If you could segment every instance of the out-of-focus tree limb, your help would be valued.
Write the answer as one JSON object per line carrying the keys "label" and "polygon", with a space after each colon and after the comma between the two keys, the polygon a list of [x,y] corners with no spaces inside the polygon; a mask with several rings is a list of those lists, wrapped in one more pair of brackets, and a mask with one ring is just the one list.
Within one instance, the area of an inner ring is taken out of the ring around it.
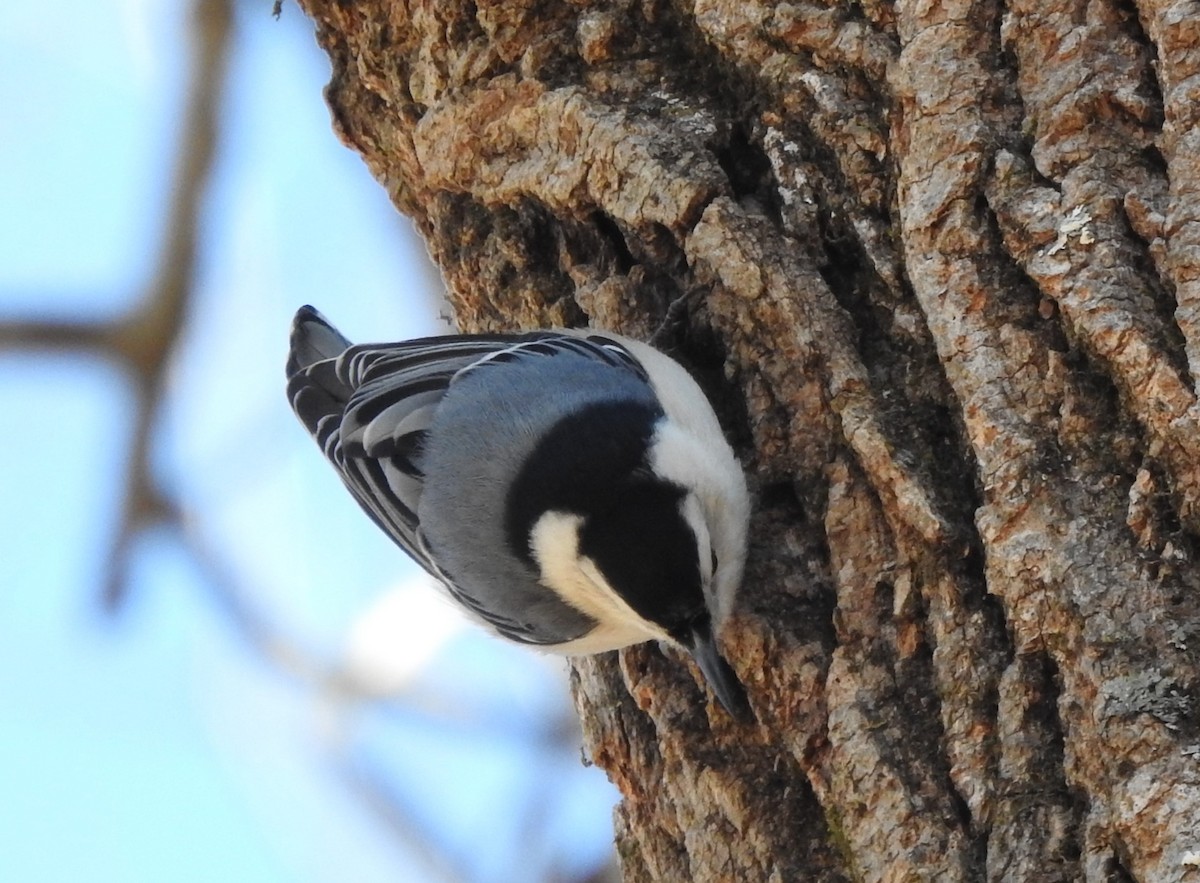
{"label": "out-of-focus tree limb", "polygon": [[[114,319],[26,319],[0,322],[0,351],[92,354],[119,366],[133,393],[132,415],[118,523],[99,582],[104,609],[115,613],[128,599],[130,561],[138,539],[147,529],[162,526],[172,530],[200,571],[207,591],[233,632],[274,669],[303,684],[344,718],[365,702],[375,707],[398,701],[395,695],[380,695],[372,684],[338,660],[325,658],[281,626],[255,600],[257,593],[247,586],[192,515],[156,479],[151,466],[151,447],[164,402],[170,365],[195,301],[195,267],[203,239],[202,206],[221,137],[220,117],[235,26],[232,0],[194,0],[191,16],[191,64],[183,112],[178,124],[178,146],[155,266],[135,307]],[[329,743],[335,769],[353,793],[384,822],[391,835],[419,858],[429,873],[448,882],[466,878],[408,809],[403,795],[388,787],[382,774],[359,762],[347,745]],[[579,735],[572,721],[557,720],[527,738],[548,753],[574,749]]]}
{"label": "out-of-focus tree limb", "polygon": [[123,513],[103,595],[105,605],[114,608],[122,604],[128,583],[125,574],[131,540],[145,527],[165,521],[175,510],[165,502],[151,474],[149,448],[153,425],[160,408],[168,358],[178,340],[192,295],[201,203],[218,142],[217,118],[226,78],[232,25],[232,7],[229,0],[197,0],[193,12],[193,63],[182,127],[181,146],[166,217],[165,238],[157,267],[142,303],[129,315],[113,324],[108,335],[113,345],[111,351],[130,371],[139,393]]}
{"label": "out-of-focus tree limb", "polygon": [[0,350],[49,350],[90,351],[106,356],[112,347],[106,326],[89,322],[57,321],[14,321],[0,323]]}
{"label": "out-of-focus tree limb", "polygon": [[179,153],[163,227],[164,237],[156,268],[139,303],[126,315],[110,321],[17,321],[0,324],[0,349],[36,349],[90,352],[115,362],[124,370],[134,390],[134,416],[121,515],[102,583],[104,606],[116,610],[126,597],[128,554],[141,530],[161,523],[178,523],[178,507],[164,496],[151,473],[149,450],[152,431],[160,410],[168,360],[178,340],[192,298],[195,262],[200,225],[200,208],[218,142],[218,115],[224,90],[232,28],[231,0],[197,0],[192,10],[192,63],[184,113],[179,128]]}

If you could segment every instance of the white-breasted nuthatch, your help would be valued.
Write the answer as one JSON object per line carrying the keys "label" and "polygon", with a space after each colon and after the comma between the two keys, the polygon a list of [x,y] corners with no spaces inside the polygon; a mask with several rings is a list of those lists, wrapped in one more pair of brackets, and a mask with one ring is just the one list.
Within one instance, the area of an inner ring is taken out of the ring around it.
{"label": "white-breasted nuthatch", "polygon": [[313,308],[301,307],[294,320],[287,371],[290,404],[364,510],[411,557],[441,582],[453,598],[502,637],[566,655],[592,654],[650,640],[666,641],[690,651],[724,708],[742,718],[750,712],[743,686],[716,647],[715,635],[729,613],[743,574],[750,507],[745,478],[706,397],[681,365],[648,345],[613,334],[568,330],[434,337],[389,344],[352,345]]}

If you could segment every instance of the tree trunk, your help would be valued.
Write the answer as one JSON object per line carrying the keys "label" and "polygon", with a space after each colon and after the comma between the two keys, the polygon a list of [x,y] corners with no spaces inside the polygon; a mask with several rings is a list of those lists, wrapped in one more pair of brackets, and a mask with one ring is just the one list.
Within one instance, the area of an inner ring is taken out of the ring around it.
{"label": "tree trunk", "polygon": [[724,648],[748,688],[759,725],[738,725],[704,697],[699,676],[679,654],[649,644],[577,663],[575,691],[590,756],[621,788],[615,835],[626,880],[1200,880],[1200,404],[1200,7],[1195,0],[1060,0],[759,3],[755,0],[395,3],[301,0],[333,65],[327,95],[336,129],[426,235],[465,330],[590,324],[646,338],[667,319],[665,340],[706,384],[757,491],[750,566]]}

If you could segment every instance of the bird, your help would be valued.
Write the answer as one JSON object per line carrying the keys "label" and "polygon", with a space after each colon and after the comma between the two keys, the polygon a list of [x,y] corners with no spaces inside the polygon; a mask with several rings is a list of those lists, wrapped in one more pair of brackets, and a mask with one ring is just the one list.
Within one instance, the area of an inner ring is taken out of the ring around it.
{"label": "bird", "polygon": [[751,506],[745,476],[706,396],[681,364],[648,344],[612,333],[583,329],[448,335],[391,343],[353,345],[312,306],[303,306],[292,321],[286,390],[292,408],[366,514],[477,621],[509,641],[568,656],[590,655],[649,641],[664,642],[690,653],[719,703],[737,720],[752,719],[745,689],[716,640],[731,611],[745,571]]}

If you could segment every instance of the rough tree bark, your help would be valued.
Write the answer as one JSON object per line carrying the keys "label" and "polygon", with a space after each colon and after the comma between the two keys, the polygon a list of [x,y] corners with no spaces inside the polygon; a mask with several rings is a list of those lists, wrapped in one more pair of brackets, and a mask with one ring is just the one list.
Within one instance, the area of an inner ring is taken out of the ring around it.
{"label": "rough tree bark", "polygon": [[622,789],[615,834],[626,880],[1200,880],[1200,274],[1200,5],[1193,0],[925,0],[433,2],[301,0],[333,65],[327,95],[336,129],[426,235],[464,329],[593,324],[645,338],[678,302],[668,339],[711,391],[757,487],[752,552],[741,603],[723,643],[750,692],[760,725],[740,727],[703,699],[698,677],[675,653],[648,645],[576,665],[575,692],[590,755]]}

